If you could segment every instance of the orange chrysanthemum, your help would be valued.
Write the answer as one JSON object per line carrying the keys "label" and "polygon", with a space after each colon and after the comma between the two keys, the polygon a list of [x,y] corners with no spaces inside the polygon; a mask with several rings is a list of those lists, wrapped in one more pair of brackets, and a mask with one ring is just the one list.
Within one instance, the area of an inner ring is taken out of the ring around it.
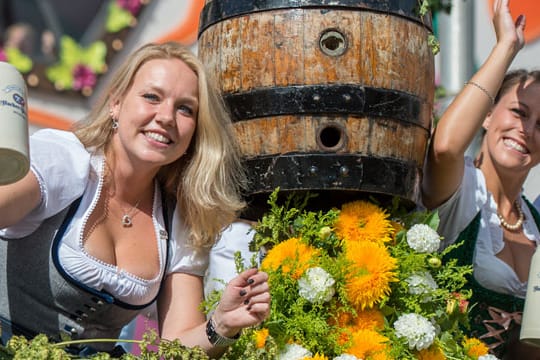
{"label": "orange chrysanthemum", "polygon": [[261,329],[256,331],[255,334],[255,338],[256,346],[259,350],[260,349],[264,348],[267,339],[269,335],[269,331],[267,328],[263,328]]}
{"label": "orange chrysanthemum", "polygon": [[353,355],[360,359],[390,359],[389,352],[389,339],[375,331],[371,330],[357,330],[352,335],[352,346],[346,350],[346,353]]}
{"label": "orange chrysanthemum", "polygon": [[266,255],[261,264],[262,271],[276,271],[281,265],[281,271],[285,274],[291,274],[291,277],[298,280],[308,268],[312,266],[311,262],[319,253],[320,251],[304,243],[299,238],[291,238],[274,246]]}
{"label": "orange chrysanthemum", "polygon": [[443,352],[438,346],[434,345],[427,349],[424,349],[418,352],[418,359],[421,360],[443,360],[447,359]]}
{"label": "orange chrysanthemum", "polygon": [[354,328],[360,330],[360,329],[373,330],[381,330],[384,326],[384,316],[382,312],[378,310],[374,309],[368,309],[363,311],[359,311],[355,319],[353,324]]}
{"label": "orange chrysanthemum", "polygon": [[396,259],[392,257],[384,246],[373,242],[347,242],[345,250],[347,259],[352,261],[351,269],[346,284],[346,289],[350,302],[358,309],[362,310],[372,307],[390,293],[390,283],[397,280],[395,272],[397,265]]}
{"label": "orange chrysanthemum", "polygon": [[334,226],[336,234],[342,239],[350,241],[370,241],[380,243],[385,243],[391,240],[394,232],[394,228],[391,222],[388,218],[388,214],[376,205],[366,201],[359,200],[352,202],[343,205],[339,216]]}
{"label": "orange chrysanthemum", "polygon": [[347,312],[341,312],[336,316],[329,319],[329,324],[334,325],[340,328],[350,327],[354,327],[355,330],[364,329],[378,330],[384,328],[384,316],[380,310],[374,309],[365,309],[367,310],[360,311],[355,315],[351,313]]}
{"label": "orange chrysanthemum", "polygon": [[463,346],[467,355],[473,358],[477,358],[484,355],[488,354],[489,349],[485,343],[484,343],[480,340],[476,338],[465,338],[463,342]]}

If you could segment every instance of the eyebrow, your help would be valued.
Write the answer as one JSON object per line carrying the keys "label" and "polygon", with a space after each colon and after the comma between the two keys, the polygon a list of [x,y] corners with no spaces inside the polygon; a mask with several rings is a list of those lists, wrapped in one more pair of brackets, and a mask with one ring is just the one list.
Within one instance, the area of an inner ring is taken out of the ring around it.
{"label": "eyebrow", "polygon": [[514,100],[516,101],[512,101],[511,100],[510,105],[518,105],[523,107],[527,109],[528,111],[529,107],[526,103],[525,103],[518,100]]}

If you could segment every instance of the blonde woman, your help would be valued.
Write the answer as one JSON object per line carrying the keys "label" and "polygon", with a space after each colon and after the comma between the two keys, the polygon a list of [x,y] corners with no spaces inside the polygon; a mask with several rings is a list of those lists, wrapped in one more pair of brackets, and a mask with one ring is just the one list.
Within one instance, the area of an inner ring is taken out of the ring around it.
{"label": "blonde woman", "polygon": [[[124,325],[156,301],[161,337],[169,339],[178,339],[185,345],[202,347],[211,355],[219,354],[236,339],[241,329],[258,324],[268,316],[270,298],[266,274],[255,269],[245,271],[230,281],[217,308],[208,320],[198,307],[203,297],[203,277],[208,263],[208,252],[223,228],[233,221],[244,205],[240,193],[244,178],[233,136],[230,131],[230,120],[217,93],[206,76],[201,63],[189,50],[175,43],[145,45],[129,57],[118,70],[101,100],[87,118],[75,126],[74,131],[40,130],[31,137],[31,172],[17,183],[0,187],[0,238],[0,258],[6,269],[0,273],[0,318],[4,342],[12,334],[33,335],[44,332],[57,340],[64,331],[74,338],[116,338]],[[108,343],[95,343],[73,352],[112,351]]]}

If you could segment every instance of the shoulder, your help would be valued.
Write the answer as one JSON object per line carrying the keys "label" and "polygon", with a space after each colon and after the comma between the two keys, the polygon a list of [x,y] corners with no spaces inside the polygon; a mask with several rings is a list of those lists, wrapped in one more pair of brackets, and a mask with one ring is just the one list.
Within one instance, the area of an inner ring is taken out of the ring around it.
{"label": "shoulder", "polygon": [[30,140],[31,144],[36,143],[46,143],[55,144],[55,146],[64,147],[72,147],[81,149],[85,149],[83,145],[76,136],[73,132],[64,130],[52,129],[40,129],[35,132],[30,136]]}
{"label": "shoulder", "polygon": [[68,131],[46,129],[35,132],[30,138],[30,155],[31,169],[39,183],[41,191],[41,204],[29,216],[36,221],[45,219],[57,213],[66,207],[83,194],[86,187],[91,169],[91,155],[74,134]]}
{"label": "shoulder", "polygon": [[461,183],[455,193],[444,203],[437,209],[441,221],[439,227],[439,231],[447,240],[446,245],[454,241],[456,237],[482,209],[489,205],[489,196],[486,185],[485,179],[482,172],[474,166],[473,159],[466,157],[465,162],[464,175]]}

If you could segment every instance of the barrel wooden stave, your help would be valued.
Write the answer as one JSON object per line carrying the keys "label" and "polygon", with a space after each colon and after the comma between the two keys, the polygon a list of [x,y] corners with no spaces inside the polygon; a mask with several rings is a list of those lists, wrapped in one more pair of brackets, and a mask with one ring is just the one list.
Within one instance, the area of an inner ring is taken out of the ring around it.
{"label": "barrel wooden stave", "polygon": [[[428,30],[421,24],[407,18],[360,9],[356,11],[330,9],[296,8],[257,12],[220,21],[203,31],[199,39],[199,54],[211,73],[217,78],[221,90],[225,95],[247,93],[257,89],[326,84],[356,84],[361,87],[383,88],[409,94],[416,98],[420,105],[417,118],[409,122],[387,117],[352,114],[285,114],[236,120],[234,129],[244,156],[248,159],[289,154],[306,154],[333,153],[337,156],[349,154],[402,161],[407,166],[413,166],[407,184],[416,187],[400,194],[394,194],[386,188],[381,191],[416,201],[424,157],[430,132],[434,90],[434,59],[427,40]],[[331,30],[342,33],[347,43],[346,52],[339,56],[329,56],[322,52],[319,44],[321,33]],[[341,129],[343,138],[337,146],[326,147],[321,145],[320,137],[321,129],[336,126]],[[359,184],[355,190],[362,189],[363,185]],[[261,189],[253,189],[255,194]],[[351,189],[343,188],[344,193]]]}

